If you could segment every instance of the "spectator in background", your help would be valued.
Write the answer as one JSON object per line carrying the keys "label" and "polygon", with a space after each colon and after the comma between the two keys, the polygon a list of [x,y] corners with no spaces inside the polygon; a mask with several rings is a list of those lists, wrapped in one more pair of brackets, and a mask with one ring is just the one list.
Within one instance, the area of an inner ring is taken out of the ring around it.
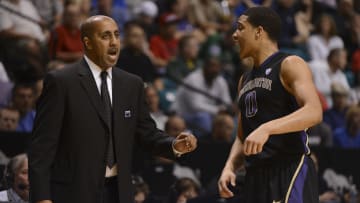
{"label": "spectator in background", "polygon": [[232,143],[235,127],[234,121],[232,117],[228,114],[224,113],[220,113],[214,117],[212,125],[212,131],[211,138],[213,141],[220,142]]}
{"label": "spectator in background", "polygon": [[[175,178],[179,179],[184,178],[189,178],[194,181],[195,181],[196,184],[200,184],[200,181],[198,176],[193,169],[185,165],[181,165],[177,162],[172,161],[168,160],[163,160],[165,159],[161,158],[160,162],[165,163],[172,164],[173,167],[172,172]],[[176,137],[176,133],[181,132],[187,131],[187,126],[184,119],[181,117],[177,115],[171,115],[165,125],[165,132],[171,136]]]}
{"label": "spectator in background", "polygon": [[185,203],[190,199],[194,198],[198,196],[200,192],[200,186],[190,178],[182,178],[178,180],[177,180],[174,184],[170,189],[169,195],[167,200],[166,203]]}
{"label": "spectator in background", "polygon": [[176,99],[171,108],[181,115],[185,119],[187,124],[192,125],[191,128],[194,132],[198,130],[197,136],[210,133],[212,119],[220,110],[225,110],[227,105],[231,105],[231,100],[228,86],[224,78],[220,75],[221,71],[221,64],[219,58],[210,54],[205,60],[204,65],[202,68],[196,70],[187,76],[184,80],[184,84],[178,90],[176,94]]}
{"label": "spectator in background", "polygon": [[181,84],[182,80],[190,73],[195,70],[201,67],[201,63],[198,57],[199,53],[199,44],[198,37],[191,35],[185,35],[179,40],[178,49],[178,53],[175,59],[170,61],[166,68],[166,77],[162,78],[163,88],[158,88],[160,95],[160,100],[161,108],[165,111],[169,111],[170,106],[171,106],[175,99],[175,96],[179,83]]}
{"label": "spectator in background", "polygon": [[142,78],[144,82],[153,82],[156,77],[156,70],[152,62],[152,58],[154,61],[154,57],[149,49],[145,34],[143,29],[138,23],[134,22],[129,22],[125,25],[124,40],[124,46],[120,52],[119,58],[116,66],[126,71],[137,75]]}
{"label": "spectator in background", "polygon": [[[149,85],[145,88],[145,98],[147,102],[149,109],[150,115],[154,120],[158,129],[163,130],[164,130],[165,126],[166,121],[167,123],[168,118],[159,108],[159,98],[157,90],[153,87],[153,86]],[[176,137],[177,135],[173,136]]]}
{"label": "spectator in background", "polygon": [[11,91],[13,87],[13,84],[11,82],[1,81],[0,82],[0,107],[7,106],[9,104],[11,97]]}
{"label": "spectator in background", "polygon": [[199,28],[208,36],[216,33],[219,31],[225,31],[230,29],[229,24],[230,20],[226,21],[226,17],[218,1],[208,0],[191,0],[189,4],[188,13],[188,18],[191,24]]}
{"label": "spectator in background", "polygon": [[297,29],[297,25],[295,19],[296,9],[295,4],[295,0],[277,0],[275,4],[274,9],[278,14],[281,17],[282,23],[281,35],[279,39],[279,48],[287,52],[298,55],[305,58],[305,51],[306,51],[304,46],[307,39],[305,35],[302,35]]}
{"label": "spectator in background", "polygon": [[170,77],[171,78],[175,78],[179,80],[183,80],[187,75],[198,68],[200,64],[199,63],[198,57],[199,49],[199,44],[198,39],[191,35],[185,35],[180,39],[179,44],[179,53],[177,57],[168,64],[167,69],[167,73]]}
{"label": "spectator in background", "polygon": [[324,114],[323,118],[324,122],[328,124],[334,132],[337,128],[345,127],[345,116],[347,109],[348,111],[349,103],[349,92],[342,84],[338,83],[333,83],[331,86],[331,96],[333,104],[332,108],[331,108],[324,112]]}
{"label": "spectator in background", "polygon": [[310,157],[313,161],[315,166],[315,168],[318,174],[319,193],[319,203],[339,203],[341,202],[341,198],[340,197],[334,190],[330,188],[325,180],[321,174],[319,174],[319,164],[317,156],[313,153],[310,156]]}
{"label": "spectator in background", "polygon": [[62,18],[64,0],[31,0],[34,5],[39,13],[39,14],[46,24],[49,29],[57,26],[60,25]]}
{"label": "spectator in background", "polygon": [[298,4],[299,9],[296,11],[295,16],[295,22],[297,29],[297,30],[301,36],[304,36],[307,40],[313,30],[314,26],[313,27],[312,21],[316,3],[314,0],[300,0]]}
{"label": "spectator in background", "polygon": [[19,154],[11,159],[6,168],[5,175],[5,182],[9,189],[0,192],[0,202],[5,202],[24,203],[28,203],[29,199],[29,191],[28,168],[28,159],[26,154]]}
{"label": "spectator in background", "polygon": [[18,124],[20,116],[20,115],[19,111],[13,108],[9,107],[4,107],[6,108],[0,108],[0,131],[16,131]]}
{"label": "spectator in background", "polygon": [[346,114],[346,124],[343,128],[338,128],[334,133],[334,146],[342,148],[360,148],[360,107],[358,106],[353,106],[348,109],[348,110]]}
{"label": "spectator in background", "polygon": [[308,136],[309,140],[309,145],[312,146],[331,147],[333,146],[333,135],[331,127],[326,123],[324,122],[322,122],[318,124],[309,128],[307,131]]}
{"label": "spectator in background", "polygon": [[349,56],[352,56],[355,51],[359,49],[360,43],[360,14],[355,12],[351,19],[350,36],[351,34],[350,39],[345,39],[348,40],[350,44],[348,44],[346,48],[349,52],[351,55]]}
{"label": "spectator in background", "polygon": [[159,23],[160,27],[159,34],[151,37],[150,42],[150,49],[156,58],[156,61],[154,61],[154,65],[157,67],[160,72],[165,70],[163,69],[168,65],[169,61],[176,57],[178,45],[178,41],[175,37],[177,28],[176,23],[178,22],[178,18],[175,14],[165,13],[159,17]]}
{"label": "spectator in background", "polygon": [[62,24],[55,28],[56,29],[52,32],[49,44],[49,50],[51,58],[62,61],[66,63],[70,63],[74,62],[78,60],[82,57],[83,53],[83,47],[81,41],[80,31],[79,27],[80,23],[80,11],[78,5],[74,4],[68,4],[65,8],[63,15],[63,20]]}
{"label": "spectator in background", "polygon": [[187,127],[185,122],[183,118],[177,115],[173,115],[169,117],[165,124],[165,132],[171,136],[174,137],[178,136],[177,135],[177,133],[181,132],[186,131]]}
{"label": "spectator in background", "polygon": [[243,12],[249,8],[257,6],[263,6],[270,7],[272,5],[273,1],[273,0],[240,0],[240,4],[235,8],[235,15],[238,16],[242,15]]}
{"label": "spectator in background", "polygon": [[170,13],[174,14],[178,17],[176,37],[178,39],[182,38],[184,35],[188,35],[190,34],[196,37],[198,41],[202,42],[203,41],[204,41],[206,37],[200,29],[191,24],[189,20],[187,15],[189,7],[189,0],[171,0],[167,1],[167,6]]}
{"label": "spectator in background", "polygon": [[130,20],[130,13],[127,8],[125,1],[126,0],[96,0],[95,3],[94,9],[92,11],[93,15],[103,15],[108,16],[114,19],[118,26],[121,33],[122,35],[124,23]]}
{"label": "spectator in background", "polygon": [[75,3],[79,6],[80,10],[80,22],[84,22],[89,16],[90,18],[91,12],[91,0],[73,0],[75,1],[71,3]]}
{"label": "spectator in background", "polygon": [[[200,182],[194,171],[190,168],[186,166],[183,166],[172,160],[160,157],[157,157],[153,160],[145,164],[142,176],[146,181],[149,185],[152,191],[151,191],[154,196],[163,196],[167,195],[167,191],[170,186],[177,180],[181,178],[190,178],[197,183],[201,183]],[[165,133],[172,137],[176,137],[178,135],[175,133],[184,132],[187,128],[184,119],[176,115],[170,116],[165,124]]]}
{"label": "spectator in background", "polygon": [[352,46],[353,44],[351,59],[352,65],[351,65],[353,73],[354,72],[356,85],[360,87],[360,14],[355,14],[352,20],[352,27],[351,25],[352,31]]}
{"label": "spectator in background", "polygon": [[354,10],[358,13],[360,13],[360,2],[358,1],[354,1]]}
{"label": "spectator in background", "polygon": [[[30,1],[26,0],[2,0],[1,5],[10,9],[18,12],[25,16],[25,18],[12,13],[4,8],[0,6],[1,21],[0,25],[1,25],[0,29],[2,36],[12,39],[21,40],[19,39],[27,40],[27,44],[31,42],[29,41],[42,42],[46,41],[46,37],[42,30],[41,24],[42,20],[37,10],[34,5]],[[32,21],[28,19],[34,20]],[[25,42],[22,43],[26,44]]]}
{"label": "spectator in background", "polygon": [[353,0],[338,0],[337,3],[336,11],[337,11],[334,15],[334,19],[336,23],[338,34],[343,40],[346,48],[347,49],[352,46],[351,36],[351,32],[352,28],[351,22],[355,14],[356,14],[354,8],[354,4]]}
{"label": "spectator in background", "polygon": [[350,90],[350,86],[345,75],[342,71],[346,68],[347,62],[347,53],[345,49],[341,48],[337,48],[330,51],[326,61],[312,61],[309,65],[312,71],[313,75],[313,79],[316,86],[320,93],[325,96],[327,103],[330,108],[332,107],[331,92],[331,85],[336,82],[341,84],[348,91]]}
{"label": "spectator in background", "polygon": [[330,8],[334,10],[335,10],[337,6],[337,1],[339,0],[318,0],[316,1],[320,3],[324,6]]}
{"label": "spectator in background", "polygon": [[13,89],[12,102],[13,107],[20,111],[20,118],[19,123],[17,129],[17,131],[22,132],[31,132],[33,127],[35,116],[35,112],[34,108],[35,104],[35,90],[33,85],[31,84],[19,84],[15,84],[15,85]]}
{"label": "spectator in background", "polygon": [[156,34],[157,30],[157,25],[153,22],[155,22],[155,19],[158,14],[158,8],[156,4],[152,1],[148,0],[144,0],[146,1],[143,1],[138,5],[134,8],[134,17],[136,22],[139,23],[144,30],[146,35],[147,40],[150,40],[152,36]]}
{"label": "spectator in background", "polygon": [[344,44],[342,40],[339,36],[337,36],[336,26],[335,22],[331,16],[327,14],[322,14],[324,15],[321,15],[317,22],[315,26],[315,34],[314,34],[309,37],[307,45],[310,56],[312,60],[326,60],[326,59],[329,54],[330,50],[337,48],[344,48]]}
{"label": "spectator in background", "polygon": [[13,60],[19,60],[19,56],[24,57],[31,66],[33,74],[40,75],[44,73],[44,64],[45,58],[42,52],[42,46],[47,42],[47,37],[42,27],[43,23],[41,17],[31,1],[25,0],[2,0],[0,4],[25,16],[26,17],[21,17],[1,7],[0,8],[0,37],[3,41],[9,57]]}
{"label": "spectator in background", "polygon": [[143,177],[137,176],[133,176],[132,179],[133,184],[135,189],[134,202],[135,203],[143,203],[147,200],[148,194],[149,196],[150,190],[148,184],[141,178]]}

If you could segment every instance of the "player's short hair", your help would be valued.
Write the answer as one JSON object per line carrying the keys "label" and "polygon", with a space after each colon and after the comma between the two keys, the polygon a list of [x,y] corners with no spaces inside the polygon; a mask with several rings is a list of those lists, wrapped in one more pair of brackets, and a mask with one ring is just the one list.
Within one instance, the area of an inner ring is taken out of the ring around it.
{"label": "player's short hair", "polygon": [[249,16],[247,20],[251,25],[255,27],[262,26],[263,28],[267,33],[271,41],[276,41],[280,38],[281,28],[281,20],[279,16],[275,11],[270,8],[262,6],[258,6],[260,7],[254,7],[250,8],[243,13],[243,15]]}

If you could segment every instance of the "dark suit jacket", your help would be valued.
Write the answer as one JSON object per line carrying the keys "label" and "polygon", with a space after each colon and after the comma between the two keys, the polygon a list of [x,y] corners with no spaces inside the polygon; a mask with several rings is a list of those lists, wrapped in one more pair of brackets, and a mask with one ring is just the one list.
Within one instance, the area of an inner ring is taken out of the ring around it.
{"label": "dark suit jacket", "polygon": [[[30,192],[31,202],[47,199],[51,199],[55,203],[101,203],[104,183],[106,150],[109,132],[109,127],[106,122],[99,92],[91,72],[84,59],[77,63],[66,67],[62,70],[49,73],[45,78],[43,92],[37,104],[37,114],[29,149],[29,166]],[[118,180],[120,203],[126,203],[133,202],[133,194],[131,182],[131,169],[133,146],[139,144],[154,155],[160,155],[170,158],[174,158],[172,147],[173,138],[167,136],[156,128],[155,124],[149,115],[146,103],[144,98],[143,83],[138,77],[125,72],[117,68],[113,68],[112,72],[113,92],[114,139],[118,168]]]}

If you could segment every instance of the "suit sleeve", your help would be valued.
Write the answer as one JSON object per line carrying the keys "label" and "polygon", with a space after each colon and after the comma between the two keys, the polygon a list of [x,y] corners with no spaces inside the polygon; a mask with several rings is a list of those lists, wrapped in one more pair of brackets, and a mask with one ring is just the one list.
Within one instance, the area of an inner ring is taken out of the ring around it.
{"label": "suit sleeve", "polygon": [[56,152],[59,138],[61,130],[64,113],[64,98],[65,98],[63,89],[60,85],[59,79],[52,74],[48,74],[45,79],[43,92],[38,101],[36,110],[37,112],[35,120],[33,132],[29,144],[29,169],[30,191],[30,199],[32,203],[40,200],[51,200],[50,187],[51,168]]}
{"label": "suit sleeve", "polygon": [[149,152],[155,156],[161,156],[166,158],[175,159],[174,150],[173,152],[172,143],[174,138],[169,136],[162,131],[156,128],[156,125],[154,121],[150,116],[148,109],[148,106],[145,101],[143,83],[141,83],[139,90],[138,110],[139,114],[137,122],[136,138],[142,148]]}

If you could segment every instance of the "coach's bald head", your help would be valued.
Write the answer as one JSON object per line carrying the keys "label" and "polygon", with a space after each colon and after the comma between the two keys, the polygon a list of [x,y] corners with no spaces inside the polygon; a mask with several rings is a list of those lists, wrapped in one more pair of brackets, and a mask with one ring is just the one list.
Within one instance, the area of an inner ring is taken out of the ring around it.
{"label": "coach's bald head", "polygon": [[100,15],[96,15],[88,18],[82,24],[80,28],[82,41],[84,46],[85,51],[85,55],[102,69],[106,69],[114,66],[118,58],[120,47],[120,43],[119,32],[118,27],[115,21],[111,18],[107,16]]}
{"label": "coach's bald head", "polygon": [[82,41],[84,38],[85,37],[92,37],[95,31],[96,26],[100,23],[104,21],[111,21],[115,24],[117,23],[111,18],[107,16],[101,15],[96,15],[88,18],[82,23],[80,27],[81,37]]}

